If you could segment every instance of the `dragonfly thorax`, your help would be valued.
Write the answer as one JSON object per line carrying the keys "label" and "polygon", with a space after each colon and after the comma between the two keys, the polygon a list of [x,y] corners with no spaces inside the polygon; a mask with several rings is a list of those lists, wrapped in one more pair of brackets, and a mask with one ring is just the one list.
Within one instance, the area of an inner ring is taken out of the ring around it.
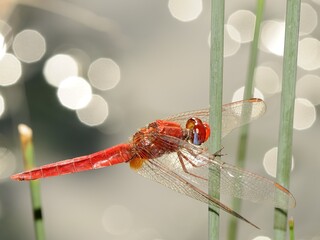
{"label": "dragonfly thorax", "polygon": [[135,155],[140,158],[146,159],[150,159],[157,158],[161,156],[166,153],[169,153],[176,150],[178,146],[174,143],[168,144],[164,139],[167,137],[172,137],[182,139],[184,138],[184,131],[178,123],[162,120],[158,120],[152,123],[151,123],[146,127],[141,129],[136,133],[134,135],[132,140],[134,148]]}
{"label": "dragonfly thorax", "polygon": [[158,120],[149,124],[148,126],[141,129],[134,135],[132,140],[134,148],[134,155],[139,158],[146,159],[152,159],[157,158],[161,156],[166,153],[169,153],[175,151],[179,148],[178,142],[173,139],[179,139],[190,142],[195,145],[200,145],[208,140],[210,133],[210,129],[208,124],[203,122],[198,118],[190,118],[187,122],[185,128],[181,127],[180,123],[163,120]]}

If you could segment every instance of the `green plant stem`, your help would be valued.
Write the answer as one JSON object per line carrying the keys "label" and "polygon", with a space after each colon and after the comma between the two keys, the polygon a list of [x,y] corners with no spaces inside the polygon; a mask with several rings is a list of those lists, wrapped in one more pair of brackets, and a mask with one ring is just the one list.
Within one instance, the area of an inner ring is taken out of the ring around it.
{"label": "green plant stem", "polygon": [[[222,89],[224,50],[223,52],[224,40],[224,0],[211,0],[211,39],[210,62],[210,92],[209,97],[210,109],[209,124],[213,130],[209,140],[209,150],[212,154],[221,148],[221,133],[222,111]],[[219,240],[219,208],[209,205],[208,218],[209,216],[209,240]],[[214,189],[221,188],[214,183],[220,182],[220,174],[211,174],[209,170],[209,182],[208,191],[209,195],[219,200],[220,197]]]}
{"label": "green plant stem", "polygon": [[[44,224],[43,223],[41,206],[40,189],[40,185],[38,180],[29,182],[30,186],[32,206],[33,210],[33,216],[35,231],[36,240],[44,240],[45,238]],[[29,170],[35,166],[34,161],[34,152],[32,140],[32,131],[27,125],[19,124],[18,128],[20,136],[21,145],[23,153],[24,165],[25,170]]]}
{"label": "green plant stem", "polygon": [[[282,92],[281,99],[280,120],[279,137],[277,161],[277,179],[278,183],[287,188],[289,187],[291,166],[292,150],[293,120],[294,112],[295,90],[296,82],[297,60],[299,33],[300,7],[301,0],[287,0],[286,22],[285,33],[285,41],[284,54],[283,69]],[[287,210],[275,208],[274,217],[274,240],[281,240],[286,238],[287,220]],[[276,194],[277,199],[281,197],[280,195]]]}
{"label": "green plant stem", "polygon": [[291,219],[289,221],[289,228],[290,240],[295,240],[294,229],[294,221],[295,220]]}
{"label": "green plant stem", "polygon": [[[257,0],[256,16],[255,29],[254,34],[254,38],[251,47],[249,63],[248,75],[247,77],[243,99],[248,99],[252,98],[253,94],[253,85],[254,75],[255,69],[257,65],[258,47],[261,25],[261,21],[262,23],[265,1],[263,0]],[[245,124],[240,130],[240,135],[238,149],[236,165],[244,169],[246,154],[247,146],[249,130],[249,125]],[[229,240],[235,240],[238,227],[238,221],[236,218],[232,217],[229,222],[228,237]],[[238,212],[241,206],[241,200],[235,197],[232,202],[232,209]]]}

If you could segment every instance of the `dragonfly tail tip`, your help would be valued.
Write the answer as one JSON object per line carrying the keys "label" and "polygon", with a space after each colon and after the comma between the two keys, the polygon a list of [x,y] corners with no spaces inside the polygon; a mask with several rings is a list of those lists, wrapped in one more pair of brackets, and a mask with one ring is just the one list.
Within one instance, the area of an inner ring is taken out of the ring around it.
{"label": "dragonfly tail tip", "polygon": [[23,175],[19,174],[14,174],[16,175],[12,175],[10,178],[15,181],[23,181],[27,180]]}

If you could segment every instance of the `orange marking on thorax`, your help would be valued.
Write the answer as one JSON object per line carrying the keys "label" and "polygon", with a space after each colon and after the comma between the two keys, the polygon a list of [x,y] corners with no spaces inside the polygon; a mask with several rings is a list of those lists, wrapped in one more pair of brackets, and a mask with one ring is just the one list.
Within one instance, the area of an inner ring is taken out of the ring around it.
{"label": "orange marking on thorax", "polygon": [[129,164],[130,162],[130,168],[134,170],[139,170],[142,166],[142,164],[148,159],[137,158],[139,157],[135,158],[131,160],[130,160]]}

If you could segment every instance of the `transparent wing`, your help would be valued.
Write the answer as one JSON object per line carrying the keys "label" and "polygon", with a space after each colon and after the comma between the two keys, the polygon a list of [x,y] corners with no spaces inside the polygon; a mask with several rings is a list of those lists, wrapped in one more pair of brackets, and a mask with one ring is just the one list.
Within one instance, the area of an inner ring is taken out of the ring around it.
{"label": "transparent wing", "polygon": [[[252,99],[240,101],[235,102],[223,105],[222,108],[222,137],[224,137],[232,131],[232,130],[250,122],[258,118],[264,114],[266,110],[266,106],[263,100],[255,98]],[[209,109],[204,109],[202,110],[193,111],[182,113],[166,118],[166,120],[177,122],[182,126],[184,126],[189,118],[194,117],[198,117],[203,121],[209,123]]]}
{"label": "transparent wing", "polygon": [[[275,182],[271,180],[256,174],[239,168],[230,164],[224,162],[220,162],[216,164],[210,164],[209,169],[212,174],[216,174],[220,172],[220,192],[223,194],[227,194],[239,198],[252,201],[253,202],[270,202],[276,207],[284,209],[295,207],[295,200],[293,196],[287,189]],[[275,197],[278,193],[281,197],[279,198]]]}
{"label": "transparent wing", "polygon": [[[174,137],[163,135],[157,135],[158,138],[164,148],[171,146],[178,146],[177,151],[165,154],[158,158],[147,160],[144,163],[142,168],[138,170],[139,174],[156,181],[178,192],[183,193],[189,196],[204,202],[208,202],[209,197],[207,193],[208,185],[208,178],[209,172],[214,175],[220,174],[220,188],[217,182],[217,186],[216,191],[225,194],[254,202],[269,202],[277,207],[285,209],[295,206],[295,199],[289,191],[280,185],[273,181],[248,171],[239,168],[216,159],[214,154],[210,154],[204,149]],[[281,198],[276,198],[277,193],[281,194]]]}
{"label": "transparent wing", "polygon": [[154,160],[146,161],[138,171],[139,174],[156,182],[160,183],[165,186],[175,191],[183,194],[205,203],[214,205],[236,217],[248,223],[257,228],[257,226],[245,218],[222,203],[218,200],[209,196],[208,194],[204,192],[175,172],[170,170],[160,159],[152,159]]}

